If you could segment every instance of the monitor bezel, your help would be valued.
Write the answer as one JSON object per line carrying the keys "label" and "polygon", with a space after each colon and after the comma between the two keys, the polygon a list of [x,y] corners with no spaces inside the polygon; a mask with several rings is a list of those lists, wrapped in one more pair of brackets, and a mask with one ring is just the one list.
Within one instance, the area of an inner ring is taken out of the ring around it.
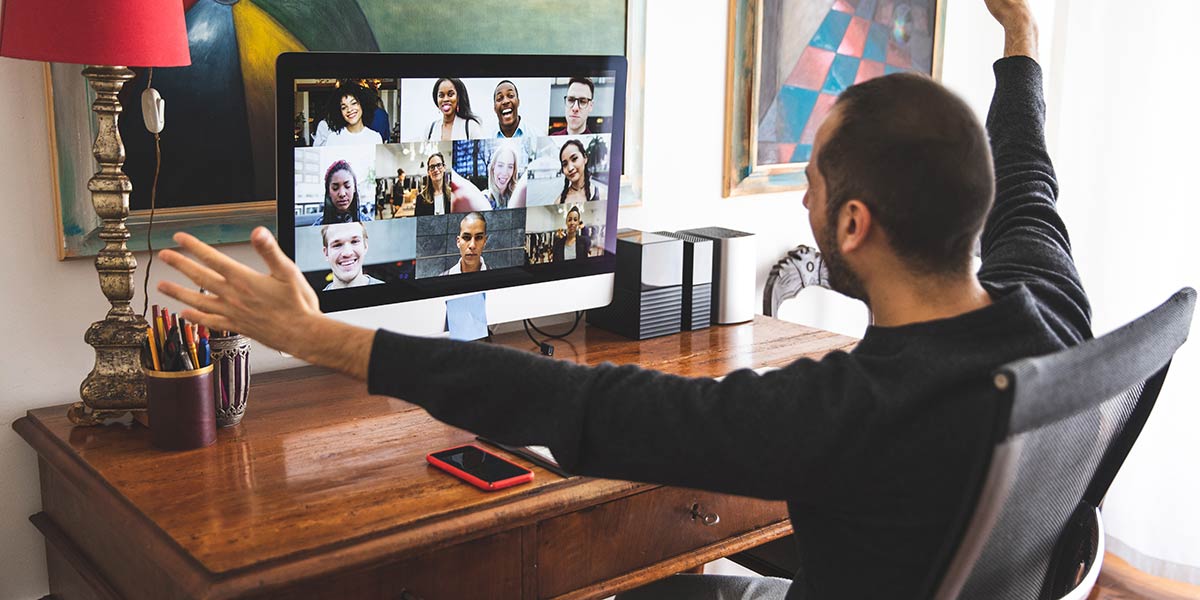
{"label": "monitor bezel", "polygon": [[330,312],[384,305],[611,273],[615,270],[615,250],[620,188],[618,175],[623,172],[627,61],[623,56],[580,55],[575,56],[308,52],[281,53],[276,62],[276,145],[277,238],[284,253],[295,260],[294,169],[293,118],[296,108],[294,104],[294,80],[310,78],[436,78],[448,74],[463,78],[490,77],[557,77],[611,73],[615,76],[609,162],[610,181],[607,187],[605,254],[585,260],[521,266],[459,275],[425,278],[317,293],[322,311]]}

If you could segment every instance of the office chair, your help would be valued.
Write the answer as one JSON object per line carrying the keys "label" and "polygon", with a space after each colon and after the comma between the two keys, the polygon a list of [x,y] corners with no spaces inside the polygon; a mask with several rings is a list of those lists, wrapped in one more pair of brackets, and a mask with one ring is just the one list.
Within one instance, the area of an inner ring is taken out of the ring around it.
{"label": "office chair", "polygon": [[[1104,535],[1099,505],[1152,410],[1176,349],[1186,340],[1196,300],[1196,291],[1185,287],[1156,309],[1118,330],[1054,354],[1015,361],[997,369],[993,381],[1004,415],[995,434],[993,456],[976,494],[965,502],[957,529],[921,597],[950,598],[1085,598],[1099,575],[1103,554]],[[790,578],[799,564],[792,540],[784,538],[729,558],[760,574]]]}
{"label": "office chair", "polygon": [[1014,361],[995,371],[993,382],[1004,418],[995,436],[991,462],[977,495],[964,505],[961,534],[943,550],[944,566],[931,575],[927,596],[938,598],[1085,598],[1095,581],[1103,555],[1103,530],[1098,507],[1152,410],[1176,349],[1186,340],[1196,300],[1196,291],[1185,287],[1151,312],[1106,335],[1050,355]]}

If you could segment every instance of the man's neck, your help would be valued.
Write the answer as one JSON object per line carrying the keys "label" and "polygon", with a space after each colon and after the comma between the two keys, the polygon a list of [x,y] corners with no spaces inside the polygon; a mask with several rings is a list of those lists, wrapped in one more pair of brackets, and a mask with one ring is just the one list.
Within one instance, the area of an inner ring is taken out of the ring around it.
{"label": "man's neck", "polygon": [[973,273],[964,277],[949,279],[941,277],[914,278],[875,286],[869,293],[873,324],[886,327],[891,327],[950,318],[983,308],[993,303],[991,297]]}
{"label": "man's neck", "polygon": [[368,282],[367,281],[365,274],[360,272],[357,276],[349,281],[346,281],[335,277],[331,289],[339,289],[364,285]]}
{"label": "man's neck", "polygon": [[520,116],[511,127],[507,127],[501,126],[501,131],[504,136],[510,138],[514,136],[516,132],[520,125]]}

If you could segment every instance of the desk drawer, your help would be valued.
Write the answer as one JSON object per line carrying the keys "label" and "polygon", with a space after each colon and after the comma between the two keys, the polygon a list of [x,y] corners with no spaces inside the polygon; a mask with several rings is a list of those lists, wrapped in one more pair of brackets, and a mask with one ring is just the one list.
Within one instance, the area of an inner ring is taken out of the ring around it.
{"label": "desk drawer", "polygon": [[[538,596],[552,597],[698,549],[783,520],[787,517],[785,503],[768,501],[675,488],[663,487],[544,521],[537,526]],[[717,515],[720,521],[705,525],[703,515]],[[693,506],[697,507],[697,517],[693,517]]]}
{"label": "desk drawer", "polygon": [[402,561],[383,565],[363,571],[337,573],[323,578],[301,582],[282,591],[266,594],[260,598],[296,600],[350,599],[457,600],[468,598],[475,600],[504,600],[522,597],[521,535],[520,531],[507,531]]}

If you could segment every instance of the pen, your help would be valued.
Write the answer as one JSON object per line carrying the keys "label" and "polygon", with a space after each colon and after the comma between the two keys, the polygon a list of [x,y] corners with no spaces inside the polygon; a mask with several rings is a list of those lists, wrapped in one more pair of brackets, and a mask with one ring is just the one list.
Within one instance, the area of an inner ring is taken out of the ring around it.
{"label": "pen", "polygon": [[175,336],[173,332],[169,332],[164,339],[160,358],[163,371],[176,371],[180,369],[178,346],[175,340]]}
{"label": "pen", "polygon": [[192,370],[191,362],[186,343],[184,339],[184,333],[183,326],[187,323],[178,317],[178,315],[173,315],[176,325],[174,330],[176,331],[179,352],[182,366],[181,370]]}

